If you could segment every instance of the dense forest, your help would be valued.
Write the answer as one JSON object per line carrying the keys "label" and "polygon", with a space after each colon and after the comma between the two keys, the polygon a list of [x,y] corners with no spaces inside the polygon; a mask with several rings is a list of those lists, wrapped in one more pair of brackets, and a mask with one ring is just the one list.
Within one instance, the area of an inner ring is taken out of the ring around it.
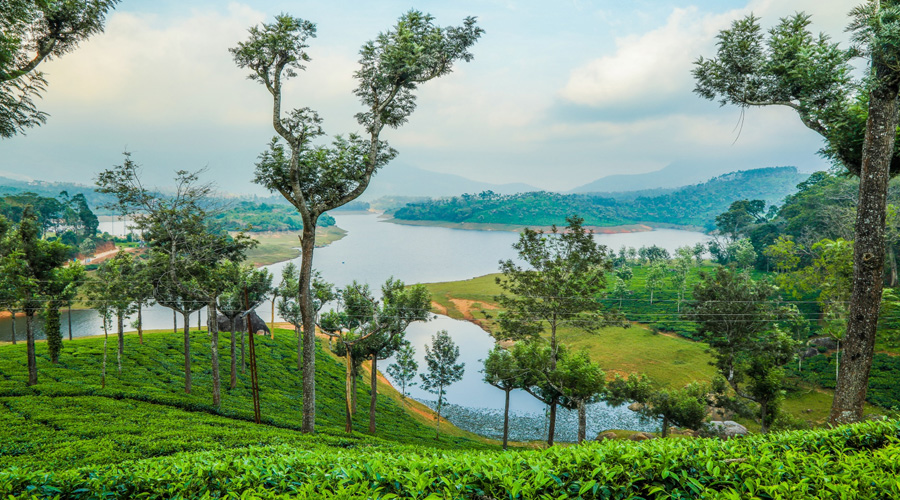
{"label": "dense forest", "polygon": [[792,167],[774,167],[729,173],[697,185],[687,186],[662,195],[619,199],[603,194],[562,194],[546,192],[535,192],[512,195],[502,195],[490,192],[409,204],[393,213],[394,218],[401,220],[424,220],[460,223],[468,222],[481,223],[543,225],[563,225],[567,216],[576,213],[583,217],[587,225],[608,226],[643,223],[701,227],[711,231],[715,226],[715,217],[728,208],[735,199],[761,199],[770,204],[777,203],[796,190],[796,185],[808,177]]}
{"label": "dense forest", "polygon": [[[255,231],[294,231],[301,230],[303,226],[301,217],[295,208],[284,203],[257,203],[249,201],[240,201],[220,211],[213,216],[214,221],[228,231],[246,230]],[[320,217],[318,225],[323,228],[335,225],[335,219],[327,214]]]}

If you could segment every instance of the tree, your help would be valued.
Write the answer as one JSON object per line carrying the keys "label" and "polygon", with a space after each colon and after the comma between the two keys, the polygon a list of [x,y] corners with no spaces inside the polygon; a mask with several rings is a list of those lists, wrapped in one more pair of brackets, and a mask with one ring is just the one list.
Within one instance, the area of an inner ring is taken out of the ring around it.
{"label": "tree", "polygon": [[148,307],[154,302],[154,296],[153,275],[151,266],[145,261],[136,259],[133,264],[133,270],[132,285],[130,291],[131,296],[134,302],[134,308],[136,309],[137,317],[133,325],[138,330],[139,343],[143,345],[143,320],[142,315],[144,306]]}
{"label": "tree", "polygon": [[459,354],[459,350],[445,329],[432,336],[432,346],[425,345],[426,354],[425,358],[427,371],[421,375],[423,389],[437,395],[436,439],[439,438],[440,421],[442,408],[445,402],[446,390],[448,386],[462,379],[464,372],[464,363],[456,364]]}
{"label": "tree", "polygon": [[376,301],[367,286],[354,282],[343,289],[340,294],[343,304],[342,310],[323,314],[319,324],[322,331],[338,341],[335,353],[345,357],[347,365],[347,432],[352,432],[353,397],[355,393],[353,381],[355,377],[354,368],[366,359],[372,360],[369,423],[369,432],[374,434],[377,397],[377,358],[386,359],[402,346],[405,331],[411,322],[428,320],[430,309],[430,296],[424,286],[419,285],[408,288],[402,282],[389,278],[382,287],[382,301]]}
{"label": "tree", "polygon": [[705,422],[708,406],[716,403],[714,396],[724,391],[724,385],[692,383],[681,389],[660,388],[656,383],[644,375],[630,375],[625,379],[618,375],[607,385],[607,402],[613,406],[619,406],[629,401],[637,402],[641,406],[638,411],[642,418],[652,420],[662,420],[661,437],[667,437],[671,426],[697,430],[701,429]]}
{"label": "tree", "polygon": [[422,83],[451,73],[455,60],[470,61],[473,56],[468,50],[482,34],[473,17],[466,18],[462,26],[445,28],[437,27],[432,16],[412,10],[401,17],[394,29],[382,33],[373,41],[367,42],[360,51],[360,68],[353,74],[359,83],[355,93],[366,109],[356,115],[357,121],[365,128],[368,138],[353,134],[333,139],[331,146],[315,145],[314,140],[324,134],[318,114],[310,108],[295,109],[282,116],[282,82],[297,75],[311,58],[305,51],[308,39],[316,36],[316,25],[308,21],[282,14],[275,17],[275,22],[249,28],[249,39],[230,50],[238,67],[251,69],[249,78],[263,84],[273,97],[273,126],[278,136],[257,163],[255,182],[284,196],[300,212],[303,222],[299,287],[304,339],[303,432],[315,432],[315,319],[311,295],[312,269],[316,224],[323,213],[349,203],[364,192],[376,172],[398,154],[379,138],[385,126],[397,128],[406,122],[416,105],[415,91]]}
{"label": "tree", "polygon": [[586,436],[586,405],[598,401],[605,387],[605,375],[598,364],[591,361],[588,354],[584,349],[575,353],[570,353],[562,357],[555,373],[550,374],[549,381],[561,395],[560,404],[570,410],[578,410],[578,432],[577,437],[578,443],[583,442]]}
{"label": "tree", "polygon": [[[241,262],[247,250],[257,243],[241,232],[234,236],[213,224],[209,206],[210,184],[199,184],[199,172],[177,171],[173,195],[162,196],[146,188],[141,181],[139,168],[126,152],[123,164],[101,172],[97,178],[98,192],[115,195],[117,201],[111,205],[123,213],[140,213],[134,224],[147,240],[151,265],[160,278],[158,282],[166,286],[164,303],[172,296],[189,297],[199,305],[207,306],[211,357],[213,390],[212,397],[214,407],[221,403],[220,379],[218,359],[217,298],[228,286],[227,273],[223,263],[231,261]],[[190,390],[188,374],[190,368],[189,353],[189,336],[186,332],[185,346],[186,391]],[[185,331],[188,331],[188,318],[186,314]]]}
{"label": "tree", "polygon": [[[230,359],[230,388],[235,389],[237,382],[237,354],[236,349],[238,332],[240,333],[241,357],[242,373],[246,370],[244,333],[254,335],[246,326],[239,323],[239,319],[248,314],[265,300],[271,289],[272,275],[265,269],[256,269],[249,265],[244,265],[234,262],[224,262],[222,266],[223,278],[227,283],[225,291],[218,297],[218,310],[228,318],[231,326]],[[249,302],[250,310],[245,302],[245,297]]]}
{"label": "tree", "polygon": [[689,317],[698,323],[698,334],[712,349],[716,367],[737,395],[759,405],[762,430],[766,432],[776,414],[781,388],[774,389],[776,381],[780,385],[783,374],[781,367],[792,359],[797,344],[785,330],[799,321],[799,315],[793,306],[788,307],[778,303],[773,297],[777,288],[764,281],[755,281],[747,273],[720,266],[713,274],[703,273],[693,292],[695,301]]}
{"label": "tree", "polygon": [[[804,125],[823,136],[826,142],[822,154],[860,178],[859,203],[856,216],[853,289],[845,338],[846,360],[840,371],[830,418],[832,425],[861,420],[872,361],[883,283],[885,248],[886,194],[889,177],[900,172],[900,158],[896,146],[900,116],[898,105],[900,90],[900,3],[896,0],[869,0],[851,11],[852,49],[845,51],[823,34],[815,37],[808,29],[810,16],[800,13],[784,19],[764,37],[757,18],[752,16],[733,22],[731,29],[720,31],[717,57],[713,59],[698,58],[694,72],[697,83],[695,91],[704,98],[738,106],[786,106],[795,109]],[[870,69],[860,82],[854,81],[850,61],[855,56],[866,57]]]}
{"label": "tree", "polygon": [[[299,268],[293,262],[289,262],[282,270],[282,279],[276,293],[281,299],[278,303],[278,311],[280,316],[294,326],[298,341],[297,348],[297,366],[300,373],[305,373],[303,365],[304,346],[302,331],[303,319],[301,307],[300,274]],[[326,303],[336,300],[338,296],[334,289],[334,285],[323,281],[318,271],[313,271],[311,288],[312,296],[312,310],[317,324],[319,320],[319,313]]]}
{"label": "tree", "polygon": [[25,276],[23,271],[24,263],[21,252],[17,247],[17,243],[14,237],[14,227],[6,217],[0,214],[0,310],[9,310],[11,314],[11,333],[12,343],[16,345],[16,312],[19,307],[21,298],[20,294]]}
{"label": "tree", "polygon": [[418,364],[415,360],[415,348],[407,342],[397,352],[395,359],[395,363],[390,364],[387,369],[388,375],[393,379],[395,383],[399,384],[401,389],[401,397],[405,399],[408,394],[407,388],[416,385],[414,380],[418,370]]}
{"label": "tree", "polygon": [[506,450],[508,446],[509,420],[509,404],[511,391],[520,387],[520,380],[523,374],[515,357],[512,352],[499,346],[495,346],[488,354],[488,356],[484,361],[484,382],[504,391],[505,397],[503,432],[503,449]]}
{"label": "tree", "polygon": [[651,265],[646,275],[645,286],[650,295],[650,304],[653,305],[654,295],[655,292],[663,288],[668,270],[666,261],[658,260]]}
{"label": "tree", "polygon": [[[605,292],[606,284],[605,273],[612,269],[607,259],[607,248],[594,242],[592,233],[583,227],[583,219],[570,215],[565,231],[559,232],[554,225],[549,233],[525,229],[513,247],[528,268],[512,260],[500,261],[502,276],[497,278],[497,282],[505,293],[495,298],[505,310],[498,317],[499,329],[494,335],[500,340],[532,340],[544,333],[549,333],[550,353],[549,369],[555,370],[558,358],[557,330],[565,324],[590,332],[610,322],[610,318],[600,311],[597,299]],[[550,421],[548,444],[553,445],[558,397],[554,396],[550,401]]]}
{"label": "tree", "polygon": [[[84,267],[77,263],[72,263],[65,267],[60,267],[53,270],[50,281],[46,285],[47,302],[45,308],[45,314],[46,320],[44,328],[52,364],[57,363],[62,346],[62,339],[59,308],[67,302],[71,303],[77,293],[78,287],[84,282],[86,275]],[[71,341],[71,312],[69,318],[69,336]]]}
{"label": "tree", "polygon": [[117,361],[118,373],[122,372],[122,356],[124,352],[124,319],[135,310],[134,302],[130,294],[132,282],[135,278],[133,271],[133,258],[127,253],[121,250],[112,258],[105,261],[99,266],[95,278],[89,281],[87,285],[87,292],[89,300],[98,307],[105,309],[99,313],[105,320],[115,314],[118,320],[118,338]]}
{"label": "tree", "polygon": [[671,278],[672,284],[678,295],[677,311],[680,315],[682,302],[684,301],[687,284],[688,275],[692,266],[693,251],[689,246],[677,248],[675,257],[673,261],[673,274]]}
{"label": "tree", "polygon": [[29,375],[27,385],[31,386],[37,383],[38,377],[35,350],[34,327],[34,315],[42,309],[51,292],[50,285],[54,280],[56,270],[64,265],[67,259],[69,247],[57,241],[47,241],[40,238],[41,231],[36,216],[30,206],[27,205],[13,237],[14,259],[20,260],[16,270],[18,274],[17,285],[19,303],[26,316],[27,363]]}
{"label": "tree", "polygon": [[42,61],[59,57],[75,49],[80,42],[103,30],[106,15],[119,0],[74,0],[52,1],[11,0],[3,2],[0,12],[0,138],[9,138],[31,127],[45,123],[47,114],[38,110],[33,100],[40,97],[47,84],[43,74],[36,69]]}

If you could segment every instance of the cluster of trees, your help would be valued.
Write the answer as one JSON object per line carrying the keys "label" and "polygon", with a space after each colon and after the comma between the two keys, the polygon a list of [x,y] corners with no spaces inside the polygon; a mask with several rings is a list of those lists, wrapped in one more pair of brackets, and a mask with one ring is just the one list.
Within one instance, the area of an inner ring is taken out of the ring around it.
{"label": "cluster of trees", "polygon": [[63,190],[57,198],[43,196],[30,192],[6,195],[0,198],[0,214],[13,223],[20,223],[26,210],[30,206],[31,214],[36,218],[41,237],[51,236],[58,239],[64,244],[77,247],[85,241],[93,238],[97,235],[99,220],[89,206],[84,195],[80,193],[70,197],[67,192]]}
{"label": "cluster of trees", "polygon": [[730,173],[697,185],[683,187],[666,194],[617,198],[604,194],[564,194],[545,192],[537,192],[503,195],[488,191],[477,194],[411,203],[395,211],[393,215],[396,219],[528,225],[544,225],[563,224],[567,216],[573,213],[581,214],[588,225],[608,226],[647,223],[663,223],[712,229],[715,216],[725,210],[736,197],[760,197],[772,201],[780,200],[791,192],[796,184],[805,178],[806,174],[799,174],[794,167],[775,167]]}
{"label": "cluster of trees", "polygon": [[[302,219],[291,206],[284,204],[257,203],[248,201],[241,201],[218,212],[214,215],[214,220],[220,224],[225,230],[238,231],[247,228],[252,231],[302,231],[303,225]],[[335,222],[334,218],[324,213],[319,220],[319,226],[324,227],[334,226]]]}

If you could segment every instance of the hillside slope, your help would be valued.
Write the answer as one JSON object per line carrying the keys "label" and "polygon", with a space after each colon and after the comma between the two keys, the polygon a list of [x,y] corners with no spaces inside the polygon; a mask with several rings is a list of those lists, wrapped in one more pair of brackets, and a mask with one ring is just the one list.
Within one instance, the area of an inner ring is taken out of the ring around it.
{"label": "hillside slope", "polygon": [[[216,409],[211,403],[211,377],[208,334],[192,331],[192,394],[184,394],[182,335],[169,333],[146,334],[143,346],[134,335],[127,335],[121,375],[117,373],[115,336],[110,336],[106,388],[100,386],[103,338],[84,338],[64,342],[59,364],[51,365],[45,343],[37,343],[39,384],[26,388],[25,344],[0,346],[0,439],[0,464],[48,468],[62,468],[110,463],[189,450],[212,450],[257,444],[301,443],[309,440],[300,434],[301,378],[297,369],[295,332],[277,329],[275,339],[257,337],[262,417],[267,426],[253,427],[249,370],[242,374],[238,357],[238,382],[235,390],[229,390],[230,362],[229,333],[220,334],[220,360],[222,383],[222,406]],[[431,414],[412,402],[400,402],[396,392],[380,384],[377,410],[378,426],[375,442],[427,443],[443,447],[484,447],[484,440],[447,426],[450,435],[435,443]],[[337,358],[317,346],[317,434],[344,440],[344,365]],[[359,408],[353,419],[356,430],[368,429],[368,378],[364,376],[357,389]],[[220,434],[211,430],[231,428],[235,434]],[[352,440],[374,438],[356,432]],[[205,437],[198,442],[192,434]],[[163,436],[157,444],[154,436]]]}
{"label": "hillside slope", "polygon": [[792,167],[777,167],[729,173],[697,185],[688,186],[657,196],[639,196],[633,199],[608,197],[597,194],[561,194],[545,192],[535,192],[507,195],[484,193],[409,204],[393,213],[394,220],[403,221],[435,221],[463,224],[469,223],[548,226],[552,224],[565,225],[565,218],[572,214],[581,215],[588,226],[617,226],[639,224],[688,226],[713,229],[715,217],[726,210],[733,201],[744,199],[763,199],[769,204],[779,203],[788,195],[796,191],[796,185],[808,177]]}

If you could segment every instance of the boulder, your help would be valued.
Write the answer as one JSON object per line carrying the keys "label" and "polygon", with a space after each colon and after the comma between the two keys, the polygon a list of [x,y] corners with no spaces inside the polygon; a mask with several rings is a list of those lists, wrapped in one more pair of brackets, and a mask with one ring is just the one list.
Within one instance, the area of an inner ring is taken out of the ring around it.
{"label": "boulder", "polygon": [[636,402],[630,404],[627,408],[632,411],[635,412],[641,411],[643,409],[644,405],[640,403]]}
{"label": "boulder", "polygon": [[[237,332],[246,332],[246,318],[239,317],[236,319],[237,329],[234,331],[230,320],[225,315],[219,314],[217,318],[218,326],[219,331],[228,332],[236,331]],[[264,332],[266,334],[271,333],[266,323],[257,315],[255,311],[250,312],[251,327],[254,333]]]}
{"label": "boulder", "polygon": [[729,439],[743,436],[748,434],[748,430],[742,425],[736,422],[729,420],[724,421],[712,421],[707,424],[707,428],[711,433],[720,437],[723,439]]}
{"label": "boulder", "polygon": [[627,439],[637,442],[652,439],[651,437],[644,433],[637,433],[630,435]]}
{"label": "boulder", "polygon": [[606,431],[599,434],[596,438],[597,441],[601,441],[610,440],[616,439],[617,437],[615,433],[610,431]]}
{"label": "boulder", "polygon": [[818,337],[809,340],[808,345],[815,347],[819,347],[830,350],[837,348],[837,342],[834,338],[830,337]]}
{"label": "boulder", "polygon": [[802,352],[801,356],[804,358],[809,358],[815,356],[819,354],[818,349],[814,347],[809,347],[804,351]]}

